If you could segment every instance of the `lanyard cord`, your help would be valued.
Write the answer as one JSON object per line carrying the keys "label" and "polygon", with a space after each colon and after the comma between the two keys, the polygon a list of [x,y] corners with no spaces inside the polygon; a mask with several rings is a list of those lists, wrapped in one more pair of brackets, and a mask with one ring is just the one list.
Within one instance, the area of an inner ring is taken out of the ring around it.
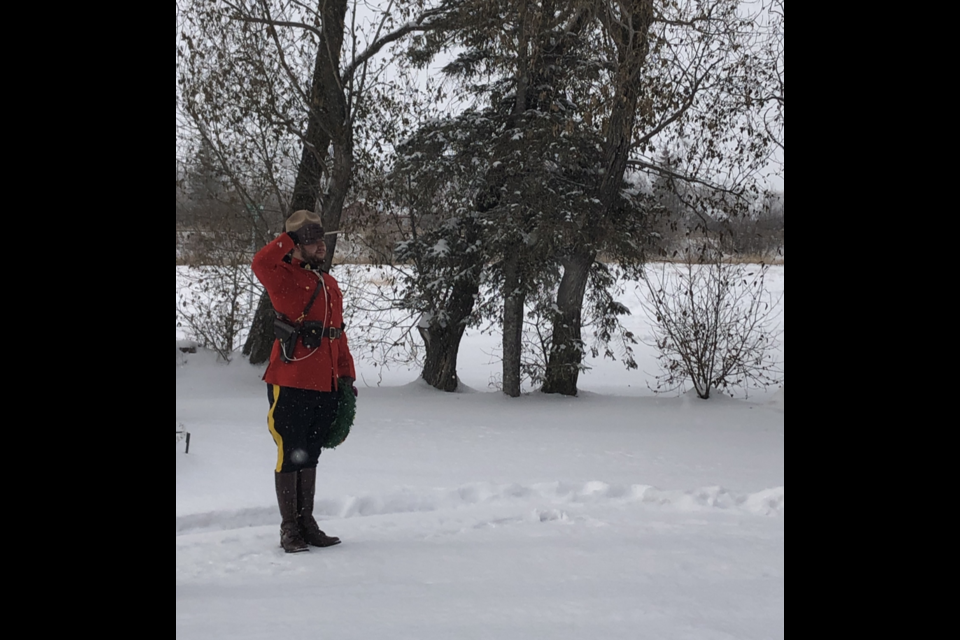
{"label": "lanyard cord", "polygon": [[302,361],[308,358],[314,354],[319,348],[319,346],[311,351],[305,356],[301,358],[292,358],[286,356],[286,352],[283,346],[283,344],[281,341],[281,349],[288,362],[297,362]]}
{"label": "lanyard cord", "polygon": [[[323,278],[322,274],[318,274],[320,281],[320,285],[323,289],[325,297],[325,310],[323,326],[326,328],[329,310],[329,299],[325,281]],[[320,347],[319,345],[302,358],[297,358],[287,357],[281,341],[281,349],[288,362],[297,362],[302,361],[308,358],[318,351]],[[313,298],[308,306],[307,310],[312,306]],[[328,337],[328,344],[332,344]]]}
{"label": "lanyard cord", "polygon": [[[302,322],[315,301],[320,288],[323,289],[325,297],[325,314],[323,326],[325,326],[329,309],[329,305],[325,281],[321,272],[316,274],[319,279],[318,286],[297,322]],[[302,358],[295,358],[287,354],[284,348],[284,343],[280,341],[281,350],[287,362],[298,362],[307,359],[319,350],[319,345]]]}
{"label": "lanyard cord", "polygon": [[329,309],[330,306],[329,301],[326,283],[321,272],[320,277],[321,281],[321,285],[323,288],[325,299],[323,328],[327,328],[327,324]]}

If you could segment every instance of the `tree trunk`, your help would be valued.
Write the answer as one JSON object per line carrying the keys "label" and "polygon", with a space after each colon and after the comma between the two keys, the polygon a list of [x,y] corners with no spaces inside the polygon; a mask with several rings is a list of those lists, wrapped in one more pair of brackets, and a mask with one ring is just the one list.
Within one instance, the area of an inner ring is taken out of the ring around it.
{"label": "tree trunk", "polygon": [[426,346],[426,354],[421,376],[432,386],[443,391],[452,392],[458,388],[457,363],[459,346],[469,317],[472,312],[479,289],[479,280],[476,278],[469,281],[461,281],[456,284],[446,310],[445,321],[441,322],[435,317],[428,326],[418,328]]}
{"label": "tree trunk", "polygon": [[[506,247],[504,266],[504,304],[502,324],[503,333],[502,340],[502,391],[510,397],[520,397],[520,373],[522,346],[522,325],[525,296],[521,286],[520,263],[520,246],[515,242],[512,247]],[[511,126],[516,126],[520,117],[528,109],[529,61],[529,53],[530,25],[528,21],[528,3],[523,2],[520,9],[520,41],[518,49],[518,64],[516,96],[511,119]]]}
{"label": "tree trunk", "polygon": [[[333,168],[329,191],[323,199],[323,207],[322,218],[325,231],[340,231],[343,207],[353,176],[353,150],[352,131],[348,130],[343,132],[343,138],[335,142]],[[327,251],[323,269],[329,272],[336,249],[338,234],[331,233],[325,237]]]}
{"label": "tree trunk", "polygon": [[[353,163],[352,128],[347,112],[346,101],[339,78],[340,59],[344,33],[344,22],[347,4],[346,0],[337,0],[321,3],[322,35],[319,43],[312,77],[307,129],[304,135],[303,147],[288,215],[300,209],[316,211],[318,202],[322,200],[321,181],[330,144],[334,144],[334,169],[326,199],[322,204],[322,216],[325,229],[338,230],[344,201],[350,183]],[[273,333],[274,309],[265,291],[260,299],[251,332],[243,348],[243,353],[248,355],[250,364],[261,364],[269,359],[275,337]],[[336,247],[336,234],[325,237],[327,248],[324,270],[329,271]]]}
{"label": "tree trunk", "polygon": [[542,392],[576,396],[578,391],[577,386],[583,355],[583,345],[581,332],[582,322],[582,306],[590,269],[596,257],[596,252],[575,254],[563,261],[564,273],[559,286],[557,296],[558,311],[554,319],[552,341]]}
{"label": "tree trunk", "polygon": [[[620,20],[614,21],[609,13],[601,13],[601,18],[615,42],[618,50],[618,69],[615,76],[613,106],[606,129],[603,153],[604,174],[596,197],[607,211],[615,209],[621,192],[636,119],[640,85],[639,78],[649,50],[649,29],[654,17],[653,4],[650,0],[632,0],[620,5],[623,12]],[[575,396],[583,357],[582,328],[582,307],[589,271],[596,258],[596,251],[575,255],[564,261],[564,273],[557,295],[558,312],[554,320],[553,337],[543,392]]]}
{"label": "tree trunk", "polygon": [[[504,290],[504,303],[502,323],[502,392],[511,397],[519,397],[521,392],[521,366],[523,317],[526,294],[523,287],[520,259],[521,243],[515,241],[505,248],[503,292]],[[531,105],[530,84],[531,62],[530,42],[536,35],[534,28],[537,23],[535,16],[531,17],[529,3],[521,2],[519,12],[519,40],[517,51],[516,95],[510,122],[511,127],[517,127],[521,117]],[[550,8],[546,6],[542,9],[546,11]]]}
{"label": "tree trunk", "polygon": [[654,18],[653,2],[649,0],[632,0],[621,5],[622,14],[620,21],[614,21],[609,13],[601,13],[601,19],[615,42],[618,52],[618,68],[614,78],[614,89],[613,106],[606,129],[603,154],[605,170],[598,197],[605,207],[611,208],[619,197],[630,151],[637,114],[641,75],[649,49],[649,31]]}
{"label": "tree trunk", "polygon": [[257,365],[266,362],[269,358],[275,338],[273,320],[275,316],[273,306],[265,290],[261,295],[250,332],[241,352],[248,357],[251,364]]}
{"label": "tree trunk", "polygon": [[502,389],[505,394],[511,397],[519,397],[521,389],[521,378],[520,374],[522,345],[522,329],[525,298],[520,272],[520,247],[516,246],[509,250],[504,265],[504,278],[503,289],[505,293],[502,327],[503,333]]}
{"label": "tree trunk", "polygon": [[[480,286],[480,276],[483,266],[483,254],[479,252],[463,254],[462,270],[452,283],[452,289],[444,307],[435,314],[426,325],[418,328],[425,344],[426,352],[421,377],[434,387],[443,391],[452,392],[458,388],[457,361],[460,342],[477,300]],[[475,243],[479,237],[479,228],[468,220],[465,225],[465,245],[469,246]]]}

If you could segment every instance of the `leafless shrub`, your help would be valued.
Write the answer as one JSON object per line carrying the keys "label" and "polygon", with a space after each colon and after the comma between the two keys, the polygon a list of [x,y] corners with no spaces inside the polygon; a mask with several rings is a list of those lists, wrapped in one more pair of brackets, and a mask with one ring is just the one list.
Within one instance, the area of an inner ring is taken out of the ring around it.
{"label": "leafless shrub", "polygon": [[713,390],[719,389],[732,396],[731,388],[764,387],[782,382],[782,370],[775,354],[782,330],[779,321],[779,304],[783,294],[773,295],[763,286],[769,265],[732,264],[724,261],[721,252],[710,249],[689,255],[684,264],[648,266],[644,278],[647,291],[646,299],[640,302],[653,322],[653,344],[658,350],[662,374],[658,376],[655,391],[662,392],[683,389],[691,382],[699,398],[708,399]]}
{"label": "leafless shrub", "polygon": [[423,350],[416,328],[421,319],[418,313],[404,307],[399,282],[402,278],[401,267],[376,267],[369,265],[346,264],[337,266],[333,272],[348,303],[344,309],[345,324],[351,351],[355,358],[365,361],[364,370],[372,368],[377,371],[377,380],[373,381],[363,378],[367,384],[380,384],[383,370],[395,366],[422,366]]}
{"label": "leafless shrub", "polygon": [[256,302],[259,297],[259,284],[254,281],[248,262],[244,260],[224,260],[219,264],[188,268],[182,266],[178,271],[176,319],[178,328],[182,329],[187,336],[197,341],[199,346],[214,350],[223,361],[230,361],[236,348],[251,325]]}

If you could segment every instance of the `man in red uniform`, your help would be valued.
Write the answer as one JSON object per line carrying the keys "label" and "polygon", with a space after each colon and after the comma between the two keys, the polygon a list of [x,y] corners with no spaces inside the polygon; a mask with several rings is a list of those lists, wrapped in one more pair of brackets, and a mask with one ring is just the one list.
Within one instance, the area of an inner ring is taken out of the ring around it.
{"label": "man in red uniform", "polygon": [[275,471],[275,485],[281,517],[281,546],[288,553],[308,550],[308,545],[323,547],[338,544],[340,540],[321,531],[313,515],[317,463],[325,436],[336,415],[340,385],[348,385],[346,391],[356,393],[353,386],[356,376],[353,359],[344,334],[342,295],[335,279],[321,270],[326,252],[322,220],[312,211],[300,210],[291,215],[285,223],[285,232],[261,249],[253,259],[253,271],[265,288],[276,311],[301,331],[290,352],[278,339],[274,344],[269,363],[263,378],[267,384],[269,401],[268,427],[278,447],[278,460]]}

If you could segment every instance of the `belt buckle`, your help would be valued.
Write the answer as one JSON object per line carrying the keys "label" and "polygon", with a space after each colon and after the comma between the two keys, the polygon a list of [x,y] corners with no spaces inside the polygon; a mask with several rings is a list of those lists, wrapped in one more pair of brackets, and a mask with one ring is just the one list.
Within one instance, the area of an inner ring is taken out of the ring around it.
{"label": "belt buckle", "polygon": [[342,334],[342,330],[338,328],[332,327],[329,329],[330,335],[330,339],[338,339]]}

